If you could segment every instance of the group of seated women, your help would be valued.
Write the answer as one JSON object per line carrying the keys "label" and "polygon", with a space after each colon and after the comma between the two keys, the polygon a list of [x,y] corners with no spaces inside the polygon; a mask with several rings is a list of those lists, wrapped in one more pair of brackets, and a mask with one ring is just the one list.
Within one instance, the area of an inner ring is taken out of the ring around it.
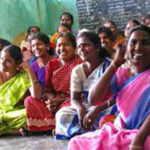
{"label": "group of seated women", "polygon": [[[0,135],[21,133],[25,130],[36,133],[38,132],[53,131],[57,139],[67,139],[72,138],[68,146],[68,150],[110,150],[108,149],[117,150],[150,150],[149,126],[150,122],[149,109],[150,98],[149,97],[149,90],[150,36],[150,30],[147,26],[141,25],[132,20],[130,31],[126,36],[127,42],[123,39],[120,43],[114,42],[117,38],[108,37],[112,32],[106,27],[99,28],[98,33],[84,29],[79,32],[76,38],[71,32],[60,32],[57,36],[55,52],[50,46],[49,38],[46,34],[39,32],[33,34],[29,42],[30,48],[35,59],[31,64],[23,61],[23,56],[20,48],[10,43],[4,45],[0,53]],[[110,56],[110,50],[114,51],[113,57]],[[121,43],[125,43],[122,47]]]}
{"label": "group of seated women", "polygon": [[0,134],[11,133],[19,133],[21,128],[34,132],[49,131],[56,128],[56,137],[61,138],[70,138],[75,135],[83,133],[89,130],[94,130],[98,128],[98,122],[101,116],[112,113],[111,108],[101,111],[107,108],[107,103],[103,106],[90,106],[87,101],[89,89],[95,81],[96,81],[100,78],[110,64],[110,60],[107,56],[106,50],[101,47],[99,38],[97,34],[88,30],[84,30],[77,36],[77,45],[76,43],[76,39],[72,33],[68,32],[62,32],[58,35],[56,44],[55,55],[53,51],[50,47],[49,39],[47,35],[40,32],[34,34],[30,40],[31,48],[33,53],[36,58],[33,63],[29,64],[23,61],[22,53],[20,48],[11,44],[3,48],[1,52],[0,70],[1,92],[0,91],[1,97],[1,123]]}

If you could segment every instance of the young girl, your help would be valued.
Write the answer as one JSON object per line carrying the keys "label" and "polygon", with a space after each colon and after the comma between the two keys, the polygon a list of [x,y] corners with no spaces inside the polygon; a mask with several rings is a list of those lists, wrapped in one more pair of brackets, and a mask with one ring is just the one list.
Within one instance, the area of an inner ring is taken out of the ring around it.
{"label": "young girl", "polygon": [[45,84],[46,70],[46,66],[48,62],[54,58],[54,52],[52,48],[50,47],[50,43],[49,39],[47,35],[43,33],[36,33],[38,34],[34,34],[31,40],[31,46],[33,54],[37,57],[36,61],[34,61],[31,65],[32,68],[35,72],[39,81],[39,82],[42,86],[44,89]]}
{"label": "young girl", "polygon": [[70,105],[70,78],[72,70],[77,64],[81,63],[81,61],[77,55],[75,54],[76,50],[76,41],[74,36],[70,33],[62,32],[58,37],[56,46],[56,50],[58,57],[58,58],[52,60],[47,64],[46,71],[46,92],[42,99],[40,101],[31,97],[28,97],[25,102],[25,106],[27,111],[28,130],[38,132],[43,131],[47,131],[51,130],[55,128],[55,113],[62,107]]}

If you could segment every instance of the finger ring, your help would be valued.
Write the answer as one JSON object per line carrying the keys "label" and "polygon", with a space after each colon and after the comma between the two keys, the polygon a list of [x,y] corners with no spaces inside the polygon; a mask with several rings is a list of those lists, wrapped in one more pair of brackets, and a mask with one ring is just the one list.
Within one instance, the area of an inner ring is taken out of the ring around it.
{"label": "finger ring", "polygon": [[89,118],[88,121],[90,124],[92,121],[92,119]]}

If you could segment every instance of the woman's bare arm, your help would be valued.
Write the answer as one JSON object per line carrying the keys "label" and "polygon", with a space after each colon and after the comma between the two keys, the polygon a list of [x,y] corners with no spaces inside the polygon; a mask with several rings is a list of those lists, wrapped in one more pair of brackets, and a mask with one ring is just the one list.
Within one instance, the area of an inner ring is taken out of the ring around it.
{"label": "woman's bare arm", "polygon": [[30,92],[31,96],[32,96],[37,99],[40,99],[42,96],[42,89],[41,85],[40,85],[38,80],[33,70],[32,69],[27,63],[24,62],[20,64],[20,67],[25,70],[28,74],[31,82],[31,86],[29,90],[30,90]]}
{"label": "woman's bare arm", "polygon": [[140,148],[141,146],[141,150],[144,149],[144,144],[146,140],[146,139],[150,134],[150,127],[149,129],[150,123],[150,113],[147,118],[145,120],[141,127],[140,127],[138,132],[134,140],[131,144],[131,150],[133,148],[134,150],[134,147],[139,147]]}
{"label": "woman's bare arm", "polygon": [[103,102],[108,99],[108,98],[111,94],[110,86],[110,82],[112,78],[121,64],[124,63],[124,52],[120,49],[122,48],[118,48],[116,55],[114,59],[103,75],[93,87],[90,91],[88,99],[89,103],[95,105],[101,102]]}

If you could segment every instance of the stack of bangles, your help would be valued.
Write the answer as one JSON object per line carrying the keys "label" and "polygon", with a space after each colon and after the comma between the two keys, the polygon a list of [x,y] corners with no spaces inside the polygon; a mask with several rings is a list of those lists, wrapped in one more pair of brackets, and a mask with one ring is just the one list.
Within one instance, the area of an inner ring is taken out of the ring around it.
{"label": "stack of bangles", "polygon": [[143,146],[139,145],[131,145],[133,144],[129,145],[129,148],[132,149],[138,149],[136,150],[141,149],[139,150],[143,149]]}

